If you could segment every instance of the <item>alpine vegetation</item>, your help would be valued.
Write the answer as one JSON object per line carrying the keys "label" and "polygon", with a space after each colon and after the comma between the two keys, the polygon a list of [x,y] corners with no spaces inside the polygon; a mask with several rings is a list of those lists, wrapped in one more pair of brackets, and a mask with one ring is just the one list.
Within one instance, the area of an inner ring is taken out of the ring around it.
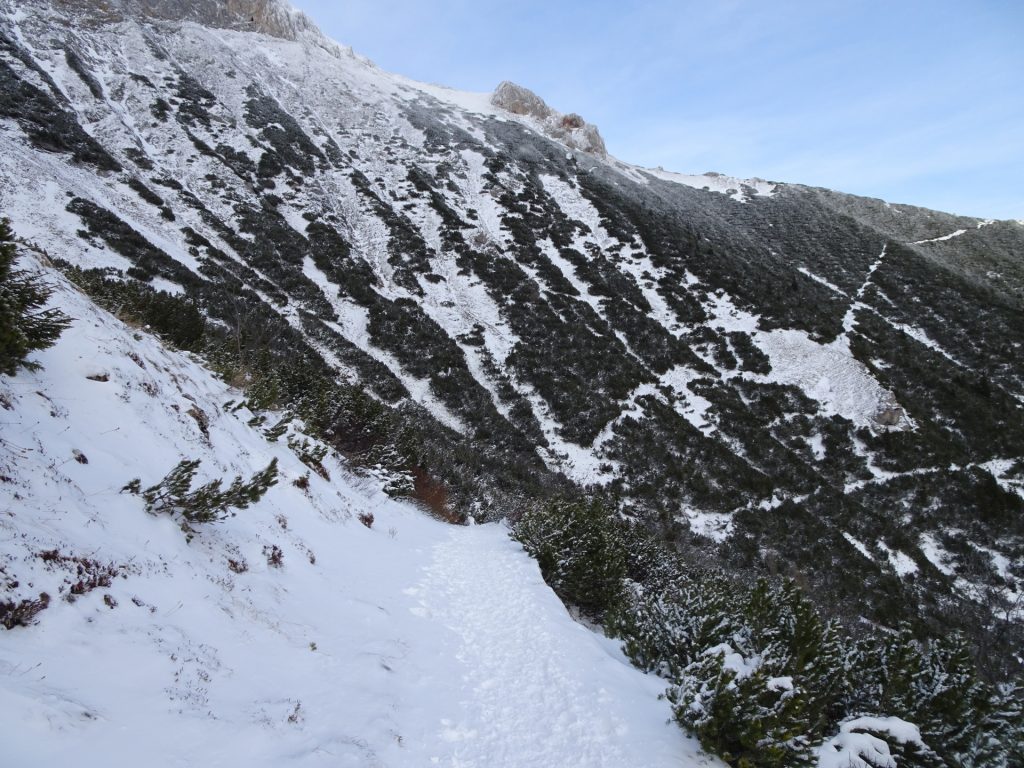
{"label": "alpine vegetation", "polygon": [[652,765],[985,768],[1024,763],[1024,367],[1024,224],[981,220],[792,184],[639,168],[610,156],[596,126],[511,82],[477,95],[392,76],[325,35],[283,0],[0,0],[0,213],[0,490],[0,671],[3,737],[20,764],[161,762],[287,765],[324,759],[351,765]]}
{"label": "alpine vegetation", "polygon": [[191,486],[202,459],[186,460],[181,461],[157,484],[143,490],[139,478],[131,481],[121,490],[141,495],[146,503],[146,510],[151,513],[181,514],[183,524],[216,522],[234,513],[232,509],[244,509],[259,501],[270,487],[277,483],[277,460],[273,459],[265,468],[245,482],[238,475],[225,490],[219,480],[213,480],[194,489]]}
{"label": "alpine vegetation", "polygon": [[37,364],[28,359],[31,352],[52,346],[71,320],[57,307],[46,308],[50,293],[41,276],[14,268],[18,250],[7,219],[0,219],[0,373],[13,376],[19,368],[33,369]]}
{"label": "alpine vegetation", "polygon": [[738,766],[1017,765],[1024,755],[1024,714],[1020,689],[1011,684],[993,685],[980,677],[964,637],[956,634],[919,640],[909,625],[860,633],[824,617],[793,580],[739,582],[720,569],[696,566],[635,526],[613,520],[601,506],[558,502],[525,514],[513,531],[540,566],[544,578],[558,594],[604,625],[609,634],[622,640],[625,653],[639,667],[664,678],[675,719],[713,753]]}

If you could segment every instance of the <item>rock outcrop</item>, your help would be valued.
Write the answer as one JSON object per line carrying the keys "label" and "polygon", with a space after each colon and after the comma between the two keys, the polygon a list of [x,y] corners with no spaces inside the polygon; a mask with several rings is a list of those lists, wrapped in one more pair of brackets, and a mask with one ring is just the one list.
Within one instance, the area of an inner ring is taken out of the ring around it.
{"label": "rock outcrop", "polygon": [[508,81],[502,81],[491,96],[491,104],[511,113],[534,119],[546,134],[561,141],[572,148],[601,157],[607,157],[607,150],[597,127],[586,122],[580,115],[573,113],[563,114],[552,108],[542,99],[527,88]]}
{"label": "rock outcrop", "polygon": [[142,16],[151,19],[170,21],[191,21],[205,26],[258,32],[283,39],[296,40],[313,38],[318,42],[327,40],[306,14],[295,9],[285,0],[60,0],[55,5],[78,9],[84,9],[96,14],[98,21],[107,21],[123,17]]}
{"label": "rock outcrop", "polygon": [[492,104],[515,114],[531,116],[542,120],[547,118],[554,112],[542,99],[530,90],[509,81],[502,81],[495,90],[491,98]]}

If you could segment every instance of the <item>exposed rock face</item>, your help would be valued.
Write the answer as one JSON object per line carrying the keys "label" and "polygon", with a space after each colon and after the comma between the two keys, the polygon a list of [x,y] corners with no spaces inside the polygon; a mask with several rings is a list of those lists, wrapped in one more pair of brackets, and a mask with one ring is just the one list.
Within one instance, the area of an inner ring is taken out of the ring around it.
{"label": "exposed rock face", "polygon": [[563,142],[572,148],[602,157],[606,157],[607,153],[603,140],[596,127],[586,122],[580,115],[573,113],[564,115],[546,104],[541,98],[527,88],[508,81],[503,81],[495,90],[491,98],[492,104],[514,114],[533,118],[538,121],[546,134]]}
{"label": "exposed rock face", "polygon": [[109,20],[128,16],[143,15],[149,18],[170,21],[192,21],[206,26],[254,31],[289,40],[297,40],[311,36],[319,40],[325,39],[314,23],[304,14],[296,10],[283,0],[58,0],[57,6],[88,10],[98,15],[98,20]]}
{"label": "exposed rock face", "polygon": [[876,424],[882,427],[897,427],[905,420],[905,412],[897,404],[891,403],[882,403],[873,418]]}
{"label": "exposed rock face", "polygon": [[580,149],[602,157],[607,155],[606,148],[602,138],[596,126],[589,124],[585,124],[582,128],[572,131],[566,139],[568,143],[577,145]]}
{"label": "exposed rock face", "polygon": [[503,81],[495,90],[491,100],[492,104],[515,114],[522,115],[528,115],[542,120],[551,116],[553,110],[538,96],[530,90],[509,81]]}

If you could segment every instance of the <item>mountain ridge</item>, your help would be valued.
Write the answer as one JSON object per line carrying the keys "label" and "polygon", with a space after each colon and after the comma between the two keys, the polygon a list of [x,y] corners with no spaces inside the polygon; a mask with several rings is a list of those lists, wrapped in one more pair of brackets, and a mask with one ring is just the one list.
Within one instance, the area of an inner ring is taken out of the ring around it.
{"label": "mountain ridge", "polygon": [[288,0],[59,0],[55,5],[73,10],[84,9],[105,15],[105,20],[136,18],[165,21],[191,21],[207,27],[224,28],[259,32],[294,41],[303,39],[327,42],[327,38],[307,15],[297,10]]}

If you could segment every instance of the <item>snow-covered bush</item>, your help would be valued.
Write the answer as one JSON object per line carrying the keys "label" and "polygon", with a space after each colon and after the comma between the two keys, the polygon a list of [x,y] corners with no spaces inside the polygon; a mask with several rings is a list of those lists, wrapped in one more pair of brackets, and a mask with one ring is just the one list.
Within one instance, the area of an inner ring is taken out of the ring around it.
{"label": "snow-covered bush", "polygon": [[326,480],[330,479],[326,469],[322,463],[328,452],[327,446],[317,443],[311,443],[308,439],[303,437],[293,436],[288,439],[288,446],[304,464]]}
{"label": "snow-covered bush", "polygon": [[23,627],[31,625],[36,615],[49,606],[50,598],[48,594],[44,592],[39,595],[38,599],[23,599],[18,602],[11,600],[0,600],[0,625],[8,630],[18,627]]}
{"label": "snow-covered bush", "polygon": [[525,513],[515,527],[515,534],[527,551],[536,558],[546,581],[566,600],[595,615],[601,615],[616,603],[621,594],[626,571],[627,555],[619,525],[604,506],[598,502],[562,501],[535,507]]}
{"label": "snow-covered bush", "polygon": [[956,633],[924,643],[918,640],[909,626],[903,625],[898,631],[862,642],[850,671],[855,694],[850,707],[856,712],[895,716],[914,724],[920,731],[920,741],[894,742],[890,745],[901,765],[944,766],[1005,766],[1019,764],[1024,736],[1021,690],[1015,688],[997,689],[981,680],[965,639]]}
{"label": "snow-covered bush", "polygon": [[842,724],[839,733],[820,747],[818,768],[898,768],[897,760],[890,747],[890,743],[923,746],[918,727],[897,718],[857,717]]}
{"label": "snow-covered bush", "polygon": [[880,627],[857,641],[837,623],[825,621],[796,583],[761,580],[749,586],[722,572],[697,569],[663,546],[660,559],[647,552],[645,559],[662,563],[647,577],[628,583],[624,598],[608,618],[607,628],[624,641],[624,650],[634,663],[665,678],[678,723],[697,735],[705,749],[745,768],[802,766],[884,768],[1006,768],[1021,764],[1024,735],[1024,700],[1016,686],[997,688],[982,681],[964,638],[954,635],[923,642],[907,624],[893,631]]}
{"label": "snow-covered bush", "polygon": [[737,765],[768,766],[811,765],[813,747],[828,731],[844,691],[839,634],[837,625],[825,623],[793,583],[773,584],[761,580],[751,590],[734,584],[722,574],[704,573],[678,576],[666,589],[636,589],[612,627],[624,639],[626,652],[639,666],[655,671],[674,683],[668,691],[678,722],[698,736],[705,747]]}

